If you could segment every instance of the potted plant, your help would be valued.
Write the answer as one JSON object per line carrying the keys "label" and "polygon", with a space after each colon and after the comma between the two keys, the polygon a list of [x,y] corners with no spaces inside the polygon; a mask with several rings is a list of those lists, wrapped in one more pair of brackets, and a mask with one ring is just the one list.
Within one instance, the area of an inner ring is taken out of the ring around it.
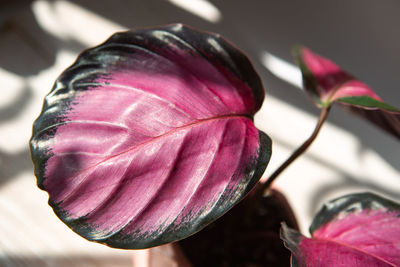
{"label": "potted plant", "polygon": [[174,243],[169,248],[170,254],[179,264],[199,266],[288,266],[290,254],[283,244],[291,250],[293,263],[302,266],[400,266],[400,209],[398,204],[370,193],[347,195],[330,202],[317,214],[311,227],[312,239],[299,234],[296,220],[290,207],[283,195],[269,187],[282,171],[309,147],[318,134],[333,104],[337,104],[369,120],[396,137],[400,138],[400,111],[384,102],[366,85],[341,69],[335,64],[304,47],[295,47],[294,54],[303,74],[304,86],[321,112],[317,125],[312,135],[263,183],[259,182],[271,156],[271,139],[253,125],[253,117],[264,101],[264,91],[261,81],[249,60],[241,51],[218,34],[202,32],[180,24],[174,24],[161,27],[117,33],[102,44],[81,53],[75,63],[62,73],[45,99],[42,112],[34,124],[30,146],[39,188],[49,192],[49,203],[58,217],[74,231],[88,240],[102,243],[114,248],[139,249]]}

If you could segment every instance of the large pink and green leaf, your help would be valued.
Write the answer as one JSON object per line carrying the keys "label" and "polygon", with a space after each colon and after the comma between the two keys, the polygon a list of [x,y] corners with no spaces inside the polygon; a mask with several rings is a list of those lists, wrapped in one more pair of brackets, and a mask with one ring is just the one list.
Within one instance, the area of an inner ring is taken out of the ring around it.
{"label": "large pink and green leaf", "polygon": [[310,228],[312,238],[307,238],[295,230],[291,229],[284,225],[281,232],[281,236],[285,243],[286,247],[292,251],[292,266],[321,266],[400,266],[400,205],[391,201],[370,193],[359,193],[345,196],[327,203],[316,216]]}
{"label": "large pink and green leaf", "polygon": [[400,110],[383,102],[370,87],[344,71],[333,62],[316,54],[309,49],[304,47],[299,46],[294,48],[294,54],[297,62],[302,72],[304,86],[318,107],[326,107],[336,103],[352,112],[365,118],[400,139]]}
{"label": "large pink and green leaf", "polygon": [[90,240],[121,248],[145,248],[181,239],[201,229],[224,213],[244,197],[257,182],[263,173],[270,156],[270,139],[253,125],[253,116],[263,103],[264,91],[261,82],[248,59],[236,48],[218,35],[198,31],[178,24],[159,28],[118,33],[114,35],[101,45],[83,52],[74,64],[61,74],[45,100],[42,112],[34,124],[31,146],[31,152],[39,187],[49,193],[49,203],[60,218],[77,233]]}

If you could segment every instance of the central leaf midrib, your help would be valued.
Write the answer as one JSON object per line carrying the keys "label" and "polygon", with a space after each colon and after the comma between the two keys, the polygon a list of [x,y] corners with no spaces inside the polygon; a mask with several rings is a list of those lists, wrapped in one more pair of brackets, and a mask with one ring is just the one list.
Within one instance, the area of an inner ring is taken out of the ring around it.
{"label": "central leaf midrib", "polygon": [[[228,115],[223,115],[209,118],[205,119],[201,119],[191,123],[177,127],[162,134],[154,137],[150,137],[149,139],[126,150],[111,156],[107,159],[106,160],[119,156],[119,155],[127,153],[133,150],[143,146],[156,140],[160,139],[164,137],[172,134],[181,130],[182,130],[206,123],[218,120],[238,118],[246,118],[250,119],[250,117],[246,115],[230,114]],[[99,162],[100,163],[104,161]]]}
{"label": "central leaf midrib", "polygon": [[[137,149],[150,143],[154,141],[177,132],[191,127],[195,127],[202,124],[207,123],[218,120],[228,119],[241,118],[246,118],[252,120],[252,116],[244,114],[228,114],[224,115],[221,115],[204,119],[200,119],[188,124],[177,127],[158,136],[152,137],[145,141],[119,153],[113,155],[107,156],[102,160],[91,166],[80,171],[73,175],[70,179],[73,179],[79,175],[93,168],[94,168],[107,161],[120,156],[129,152],[135,149]],[[64,197],[63,196],[63,201],[69,197],[75,190],[73,190]],[[82,180],[76,187],[83,183],[85,179]]]}

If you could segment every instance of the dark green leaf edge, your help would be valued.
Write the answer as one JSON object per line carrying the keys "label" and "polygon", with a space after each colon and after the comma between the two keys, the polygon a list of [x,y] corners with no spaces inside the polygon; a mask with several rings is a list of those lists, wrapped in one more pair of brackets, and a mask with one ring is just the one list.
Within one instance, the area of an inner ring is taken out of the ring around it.
{"label": "dark green leaf edge", "polygon": [[358,212],[366,209],[371,210],[380,209],[384,208],[388,211],[400,211],[400,204],[394,202],[390,200],[369,192],[365,192],[363,193],[359,193],[346,195],[335,199],[325,204],[320,210],[315,217],[309,229],[310,233],[313,234],[314,231],[333,220],[339,216],[342,217],[352,213]]}
{"label": "dark green leaf edge", "polygon": [[391,112],[400,113],[400,109],[397,108],[385,103],[375,99],[368,96],[354,96],[352,97],[345,97],[337,99],[336,101],[344,103],[349,104],[362,108],[379,109],[383,109],[389,112]]}

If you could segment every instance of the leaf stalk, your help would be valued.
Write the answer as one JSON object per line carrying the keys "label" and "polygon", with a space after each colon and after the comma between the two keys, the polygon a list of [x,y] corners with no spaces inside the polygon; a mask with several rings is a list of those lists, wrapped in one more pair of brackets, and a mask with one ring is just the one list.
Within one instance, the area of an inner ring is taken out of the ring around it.
{"label": "leaf stalk", "polygon": [[256,194],[262,196],[265,192],[282,172],[301,155],[307,150],[316,138],[329,113],[331,106],[321,108],[321,112],[319,116],[317,124],[314,130],[311,135],[307,140],[303,142],[303,144],[294,151],[291,156],[276,169],[271,175],[265,183],[260,184],[257,190]]}

